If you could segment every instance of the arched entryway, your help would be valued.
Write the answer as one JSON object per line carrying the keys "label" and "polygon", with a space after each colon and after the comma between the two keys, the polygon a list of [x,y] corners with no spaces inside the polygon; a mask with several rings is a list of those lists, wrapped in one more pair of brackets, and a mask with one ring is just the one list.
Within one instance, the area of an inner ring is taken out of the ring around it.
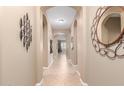
{"label": "arched entryway", "polygon": [[77,65],[78,64],[77,57],[77,20],[75,20],[74,25],[74,64]]}
{"label": "arched entryway", "polygon": [[43,65],[44,67],[48,67],[48,26],[47,19],[45,15],[43,15]]}

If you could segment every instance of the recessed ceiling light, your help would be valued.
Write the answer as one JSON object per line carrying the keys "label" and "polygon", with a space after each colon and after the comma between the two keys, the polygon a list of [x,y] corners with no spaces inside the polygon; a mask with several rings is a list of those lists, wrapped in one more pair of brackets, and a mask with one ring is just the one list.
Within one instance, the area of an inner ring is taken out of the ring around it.
{"label": "recessed ceiling light", "polygon": [[59,18],[58,17],[57,22],[62,23],[66,22],[65,21],[63,18]]}

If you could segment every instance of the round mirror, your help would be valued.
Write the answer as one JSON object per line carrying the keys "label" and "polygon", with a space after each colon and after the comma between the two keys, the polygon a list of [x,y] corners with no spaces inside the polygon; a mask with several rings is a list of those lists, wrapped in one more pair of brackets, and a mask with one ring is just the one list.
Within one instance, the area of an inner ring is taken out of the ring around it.
{"label": "round mirror", "polygon": [[124,13],[124,8],[122,7],[113,6],[111,7],[106,8],[106,9],[101,15],[98,20],[97,29],[96,28],[97,32],[96,30],[98,40],[100,43],[106,46],[108,46],[113,44],[119,41],[119,40],[122,36],[122,35],[124,32],[123,30],[124,26],[124,21],[121,20],[124,19],[124,15],[123,11]]}

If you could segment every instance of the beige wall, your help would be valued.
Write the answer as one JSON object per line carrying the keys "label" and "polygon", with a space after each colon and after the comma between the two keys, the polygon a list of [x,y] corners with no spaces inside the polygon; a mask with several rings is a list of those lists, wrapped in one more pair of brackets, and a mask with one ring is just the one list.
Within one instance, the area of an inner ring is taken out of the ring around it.
{"label": "beige wall", "polygon": [[[42,21],[43,23],[42,16],[42,12],[40,9],[40,7],[0,7],[0,21],[1,19],[0,26],[0,52],[0,67],[0,84],[3,85],[35,85],[35,84],[40,82],[42,78],[43,71],[42,66],[43,68],[43,36]],[[19,25],[19,21],[20,17],[24,17],[23,16],[27,11],[29,14],[29,18],[30,18],[33,29],[33,42],[31,43],[31,47],[29,48],[29,52],[27,53],[20,40],[19,39],[19,30],[20,32]],[[15,12],[17,13],[15,16]],[[8,16],[9,14],[9,18]],[[9,49],[8,47],[9,45]],[[11,21],[8,21],[9,20]]]}
{"label": "beige wall", "polygon": [[44,24],[43,31],[43,65],[44,67],[48,67],[48,21],[46,16],[44,14],[43,19]]}
{"label": "beige wall", "polygon": [[[74,47],[77,49],[72,50],[71,53],[71,59],[73,64],[77,63],[78,70],[81,76],[81,78],[85,83],[86,81],[87,76],[86,78],[87,70],[86,72],[87,65],[86,67],[87,59],[87,33],[86,35],[87,31],[86,33],[87,29],[87,23],[86,23],[88,19],[86,16],[87,16],[87,14],[86,7],[82,7],[78,14],[77,15],[76,19],[77,21],[77,31],[75,31],[74,27],[74,23],[72,24],[71,29],[71,36],[74,37]],[[76,56],[76,52],[77,54],[77,59],[75,58]],[[76,35],[77,33],[77,39],[76,38],[75,34]],[[77,40],[77,42],[75,41]]]}
{"label": "beige wall", "polygon": [[43,73],[43,14],[41,10],[40,11],[40,6],[38,7],[36,7],[36,20],[37,18],[36,23],[36,47],[37,55],[36,53],[37,59],[36,63],[37,62],[36,66],[37,70],[36,68],[37,74],[36,72],[37,79],[37,83],[39,83],[41,81]]}
{"label": "beige wall", "polygon": [[86,66],[87,60],[87,45],[88,47],[87,42],[87,33],[86,35],[87,31],[87,27],[88,29],[87,22],[88,19],[87,14],[86,7],[82,7],[77,17],[77,53],[78,67],[79,71],[81,75],[82,80],[85,82],[86,82],[87,76],[86,78],[87,70],[86,72],[87,64]]}
{"label": "beige wall", "polygon": [[[2,77],[1,75],[2,71],[2,67],[1,69],[2,62],[1,58],[2,60],[2,53],[1,55],[2,51],[1,53],[2,49],[1,42],[0,43],[0,85],[3,85],[1,84],[2,80],[1,81]],[[1,37],[1,34],[0,36]],[[1,41],[1,38],[0,39]]]}
{"label": "beige wall", "polygon": [[[1,19],[0,26],[0,32],[1,38],[0,36],[1,41],[0,48],[1,58],[0,65],[0,78],[1,80],[0,84],[3,85],[35,85],[36,81],[36,48],[35,44],[36,40],[36,35],[35,37],[36,25],[36,7],[0,7],[0,21]],[[28,52],[25,51],[27,50],[23,47],[22,43],[19,38],[19,32],[20,30],[19,25],[19,21],[22,16],[23,18],[23,15],[27,12],[28,12],[30,20],[31,20],[32,30],[33,28],[32,36],[33,34],[33,40],[30,47]]]}
{"label": "beige wall", "polygon": [[[124,21],[121,21],[121,31],[123,31],[124,23]],[[124,12],[122,12],[121,15],[121,19],[124,19]]]}
{"label": "beige wall", "polygon": [[[0,7],[0,21],[1,19],[0,26],[0,65],[0,85],[35,85],[35,84],[40,82],[42,78],[43,72],[43,14],[39,6],[36,7]],[[19,27],[19,23],[20,17],[24,17],[23,16],[27,11],[29,14],[29,18],[30,18],[33,29],[33,42],[31,43],[31,47],[29,48],[29,52],[27,53],[21,42],[19,38],[19,31],[20,31]],[[15,12],[17,13],[15,16]],[[9,14],[9,18],[8,16]],[[8,47],[9,45],[9,49]]]}

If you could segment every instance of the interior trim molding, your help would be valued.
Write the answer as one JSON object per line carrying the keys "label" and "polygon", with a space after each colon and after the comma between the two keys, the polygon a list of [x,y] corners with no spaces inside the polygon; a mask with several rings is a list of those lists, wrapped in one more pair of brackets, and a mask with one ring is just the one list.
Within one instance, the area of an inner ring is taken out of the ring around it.
{"label": "interior trim molding", "polygon": [[43,77],[40,82],[35,84],[35,86],[43,86]]}
{"label": "interior trim molding", "polygon": [[71,59],[68,60],[68,61],[73,67],[77,67],[79,65],[75,65],[73,64]]}
{"label": "interior trim molding", "polygon": [[71,61],[71,63],[73,67],[77,67],[79,65],[74,65]]}
{"label": "interior trim molding", "polygon": [[76,73],[80,76],[81,76],[79,71],[76,71]]}
{"label": "interior trim molding", "polygon": [[[44,77],[45,73],[44,70],[48,70],[51,66],[53,63],[54,62],[51,62],[48,67],[43,67],[43,76],[41,77]],[[43,84],[43,80],[45,79],[42,78],[40,82],[35,84],[35,86],[42,86]]]}
{"label": "interior trim molding", "polygon": [[80,78],[80,83],[81,81],[82,86],[87,86],[89,85]]}
{"label": "interior trim molding", "polygon": [[48,66],[49,67],[43,67],[44,70],[48,70],[51,66],[53,63],[52,61]]}
{"label": "interior trim molding", "polygon": [[79,71],[77,71],[75,72],[79,75],[81,84],[83,86],[88,86],[88,84],[81,79],[81,76]]}

